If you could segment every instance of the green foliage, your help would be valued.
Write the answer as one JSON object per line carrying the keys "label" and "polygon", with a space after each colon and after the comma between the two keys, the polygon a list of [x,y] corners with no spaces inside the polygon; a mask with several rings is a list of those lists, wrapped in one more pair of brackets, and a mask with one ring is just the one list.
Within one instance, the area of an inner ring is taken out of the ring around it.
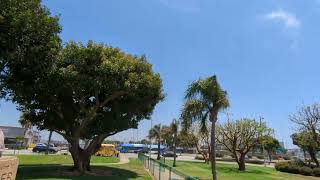
{"label": "green foliage", "polygon": [[162,128],[160,124],[156,124],[158,125],[154,125],[152,128],[152,129],[149,130],[149,135],[147,136],[151,139],[154,139],[158,141],[162,140],[161,139],[161,130]]}
{"label": "green foliage", "polygon": [[61,47],[60,43],[61,41],[59,35],[61,28],[58,22],[58,18],[51,16],[49,11],[42,5],[40,0],[2,0],[0,3],[0,73],[0,98],[6,98],[18,102],[25,101],[29,101],[29,99],[24,99],[25,94],[34,94],[33,90],[33,86],[39,83],[39,77],[51,69],[51,66]]}
{"label": "green foliage", "polygon": [[[317,153],[320,149],[319,143],[313,139],[315,134],[309,131],[301,131],[303,132],[292,134],[291,136],[294,145],[296,145],[302,149],[308,152],[311,158],[316,164],[318,167],[319,165],[319,163],[316,156]],[[318,136],[320,135],[316,135]]]}
{"label": "green foliage", "polygon": [[262,143],[266,151],[267,150],[269,152],[275,152],[276,149],[280,147],[281,147],[279,141],[273,137],[271,136],[265,136],[261,138],[261,145]]}
{"label": "green foliage", "polygon": [[275,165],[275,169],[282,172],[288,172],[289,162],[288,161],[285,161],[281,162],[277,162]]}
{"label": "green foliage", "polygon": [[285,172],[289,173],[298,174],[309,176],[313,175],[314,176],[320,176],[320,169],[318,168],[316,168],[312,169],[312,168],[305,165],[303,161],[293,160],[295,161],[289,161],[279,162],[275,164],[275,169],[278,171]]}
{"label": "green foliage", "polygon": [[310,176],[313,174],[313,170],[309,167],[305,166],[303,168],[302,166],[299,170],[299,173],[303,175]]}
{"label": "green foliage", "polygon": [[300,148],[305,150],[312,149],[315,151],[320,150],[320,148],[318,144],[313,138],[314,138],[313,133],[307,131],[303,131],[303,132],[292,134],[291,137],[293,141],[293,144],[299,146]]}
{"label": "green foliage", "polygon": [[320,168],[314,168],[313,171],[313,175],[317,177],[320,177]]}
{"label": "green foliage", "polygon": [[183,128],[187,129],[195,122],[198,122],[200,127],[200,132],[204,133],[208,133],[207,122],[208,120],[216,122],[217,114],[220,110],[227,108],[229,106],[229,102],[227,96],[227,92],[222,89],[219,84],[215,75],[207,78],[198,80],[191,83],[186,91],[185,97],[186,101],[184,104],[181,116]]}

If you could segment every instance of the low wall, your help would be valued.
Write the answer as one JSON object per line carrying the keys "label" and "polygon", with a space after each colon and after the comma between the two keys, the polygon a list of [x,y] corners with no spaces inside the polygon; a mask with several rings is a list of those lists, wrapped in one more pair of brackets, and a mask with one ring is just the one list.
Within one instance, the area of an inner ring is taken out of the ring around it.
{"label": "low wall", "polygon": [[0,179],[3,180],[15,180],[18,166],[18,158],[14,157],[10,157],[6,156],[8,157],[1,157],[0,160]]}

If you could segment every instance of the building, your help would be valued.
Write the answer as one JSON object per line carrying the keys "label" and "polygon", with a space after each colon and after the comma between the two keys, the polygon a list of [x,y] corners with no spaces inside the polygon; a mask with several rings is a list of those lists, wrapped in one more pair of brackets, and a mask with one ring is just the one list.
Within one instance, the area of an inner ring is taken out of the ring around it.
{"label": "building", "polygon": [[4,142],[7,148],[10,148],[18,146],[25,146],[29,144],[39,143],[41,137],[39,132],[33,130],[20,127],[6,126],[0,126],[0,128],[3,132],[4,136]]}

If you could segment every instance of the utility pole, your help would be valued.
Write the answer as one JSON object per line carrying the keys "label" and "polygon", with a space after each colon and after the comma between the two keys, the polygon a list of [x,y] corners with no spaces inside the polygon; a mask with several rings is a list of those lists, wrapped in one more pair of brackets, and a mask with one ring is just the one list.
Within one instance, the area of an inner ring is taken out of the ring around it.
{"label": "utility pole", "polygon": [[[262,143],[261,142],[262,148],[262,152],[264,160],[264,167],[266,167],[266,162],[265,155],[264,150],[265,152],[264,148],[264,144]],[[262,126],[262,120],[265,118],[261,117],[260,117],[260,129]],[[262,131],[261,133],[261,139],[262,137]]]}

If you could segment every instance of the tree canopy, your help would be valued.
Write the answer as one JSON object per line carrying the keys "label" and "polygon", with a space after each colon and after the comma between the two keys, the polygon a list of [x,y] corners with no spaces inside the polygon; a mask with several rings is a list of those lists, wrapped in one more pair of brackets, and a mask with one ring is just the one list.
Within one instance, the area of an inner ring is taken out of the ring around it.
{"label": "tree canopy", "polygon": [[45,72],[50,71],[53,62],[58,53],[61,48],[61,41],[59,35],[61,28],[58,21],[58,17],[50,15],[48,9],[41,5],[41,0],[4,0],[0,2],[0,98],[4,98],[12,100],[19,103],[24,98],[24,94],[34,94],[32,88],[35,84],[40,83],[38,80]]}
{"label": "tree canopy", "polygon": [[260,143],[260,137],[265,136],[269,136],[273,130],[267,127],[265,123],[260,123],[253,119],[249,119],[245,118],[246,119],[235,120],[237,121],[229,120],[227,122],[218,126],[217,129],[217,141],[221,144],[225,146],[227,150],[231,152],[235,157],[235,159],[239,166],[240,171],[245,171],[245,155],[255,146]]}
{"label": "tree canopy", "polygon": [[206,78],[200,79],[191,83],[188,87],[186,91],[185,97],[185,101],[181,116],[182,122],[185,127],[191,126],[195,122],[199,122],[201,131],[204,132],[208,130],[207,125],[207,121],[211,121],[211,132],[210,153],[212,169],[212,176],[214,180],[218,179],[217,178],[216,170],[215,143],[216,139],[215,134],[215,129],[218,113],[225,108],[229,107],[229,101],[227,96],[227,92],[222,89],[218,81],[216,76],[211,76]]}
{"label": "tree canopy", "polygon": [[264,148],[267,152],[269,157],[269,162],[271,162],[272,158],[272,153],[275,153],[277,148],[281,147],[279,141],[275,138],[269,135],[268,136],[264,136],[260,138],[260,144],[262,144]]}
{"label": "tree canopy", "polygon": [[[317,158],[317,153],[320,149],[320,147],[317,141],[314,141],[314,134],[308,131],[303,131],[299,133],[295,133],[291,135],[292,141],[293,139],[293,144],[296,145],[309,154],[312,160],[316,165],[318,168],[319,166],[319,162]],[[318,136],[319,141],[320,140],[320,136]]]}

